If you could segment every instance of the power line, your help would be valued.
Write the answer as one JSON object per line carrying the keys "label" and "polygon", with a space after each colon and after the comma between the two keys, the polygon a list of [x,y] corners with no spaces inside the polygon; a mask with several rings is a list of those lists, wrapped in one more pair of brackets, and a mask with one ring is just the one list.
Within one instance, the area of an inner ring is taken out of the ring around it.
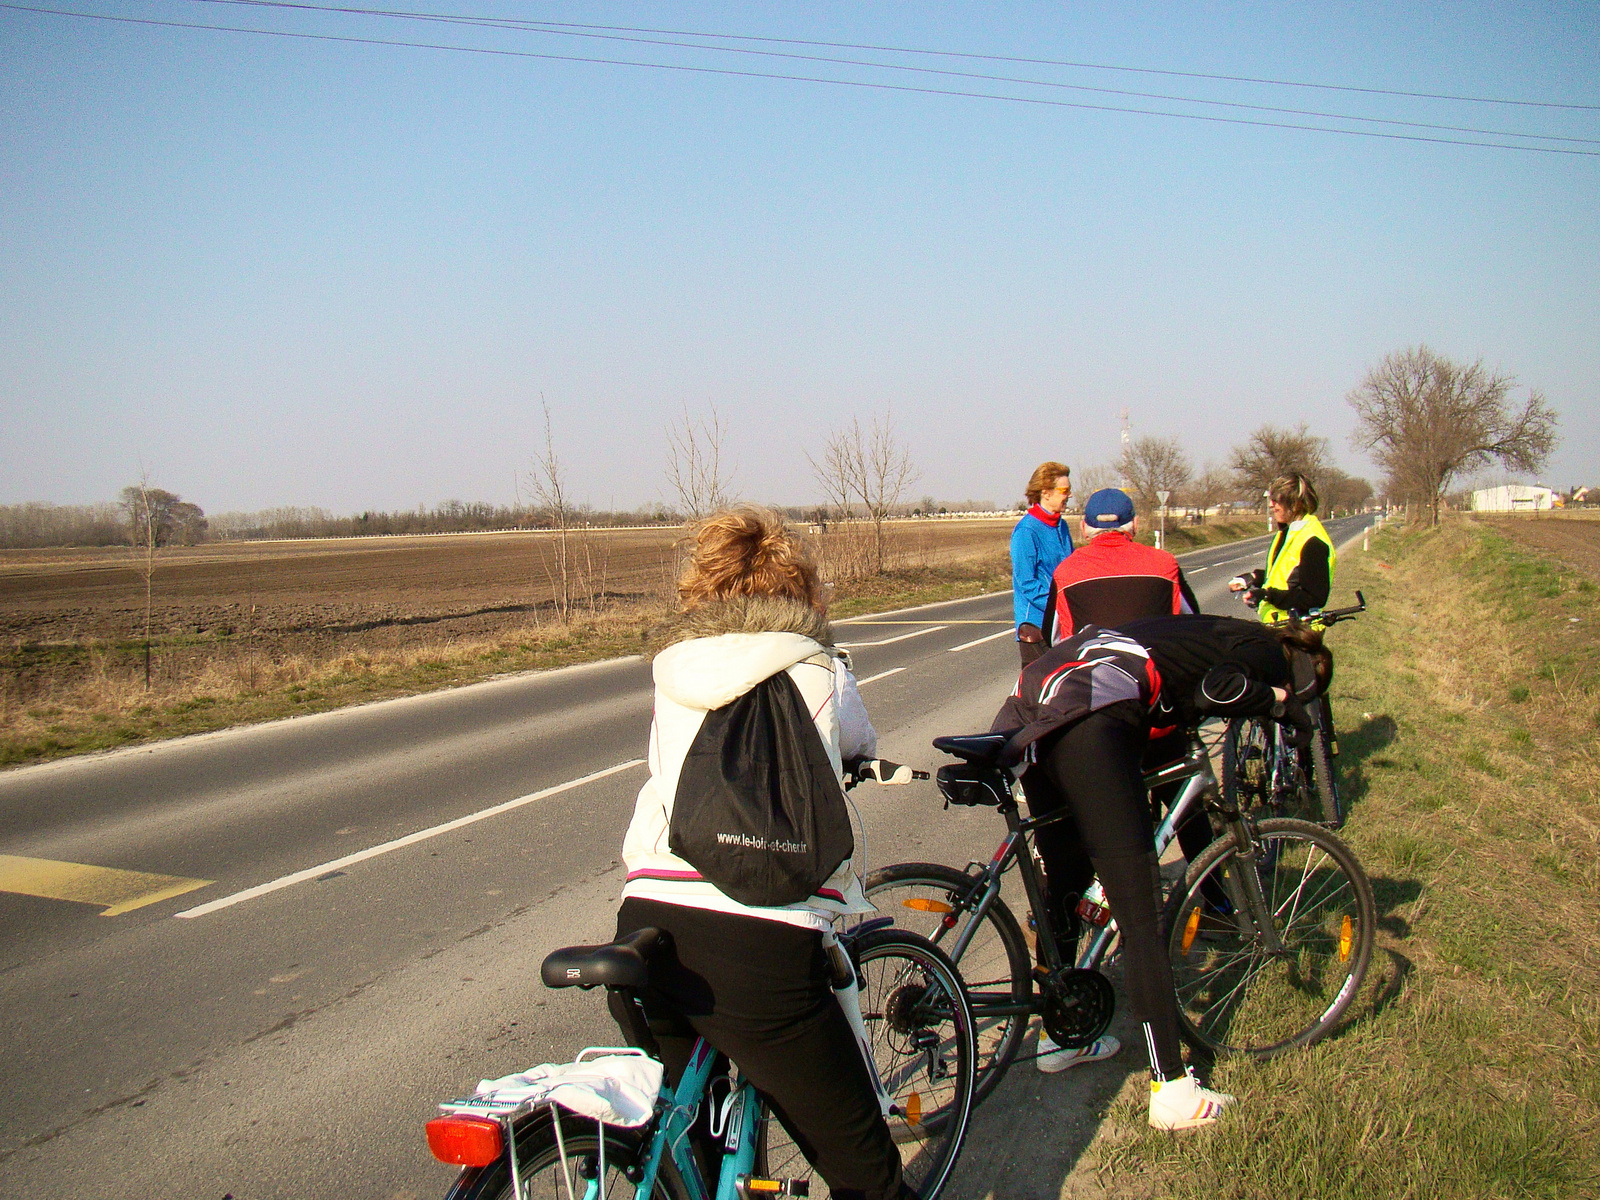
{"label": "power line", "polygon": [[61,10],[0,2],[0,9],[136,25],[227,32],[303,40],[351,44],[428,49],[493,56],[632,67],[728,77],[800,82],[903,93],[989,100],[1046,107],[1119,113],[1390,140],[1600,158],[1600,151],[1500,143],[1370,130],[1346,129],[1296,123],[1081,102],[899,84],[735,69],[480,47],[228,26]]}
{"label": "power line", "polygon": [[[1581,104],[1423,92],[1151,68],[1120,65],[867,44],[649,28],[542,21],[513,18],[469,18],[509,27],[542,27],[705,38],[931,56],[1130,73],[1409,98],[1584,111],[1600,111],[1600,104]],[[205,0],[205,2],[355,13],[382,11],[344,7],[286,3],[275,0]],[[451,15],[386,12],[382,15],[448,20],[455,19]]]}
{"label": "power line", "polygon": [[[200,0],[205,3],[404,19],[631,43],[850,66],[1050,88],[1312,118],[1499,137],[1600,145],[1600,139],[1462,126],[1256,104],[945,69],[893,63],[639,37],[621,33],[578,32],[576,27],[517,19],[468,16],[295,3],[284,0]],[[712,38],[743,36],[711,34],[685,34],[673,36]]]}

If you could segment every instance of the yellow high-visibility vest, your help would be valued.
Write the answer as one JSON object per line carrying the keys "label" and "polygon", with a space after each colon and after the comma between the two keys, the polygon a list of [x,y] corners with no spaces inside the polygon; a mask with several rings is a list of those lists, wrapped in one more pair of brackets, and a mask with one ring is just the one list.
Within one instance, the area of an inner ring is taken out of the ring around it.
{"label": "yellow high-visibility vest", "polygon": [[[1292,524],[1275,555],[1270,550],[1264,587],[1268,589],[1284,590],[1288,588],[1290,575],[1299,564],[1305,543],[1317,538],[1327,544],[1330,588],[1336,561],[1335,548],[1325,528],[1315,515],[1308,515]],[[1258,607],[1259,618],[1264,622],[1278,622],[1288,618],[1288,611],[1277,607],[1263,598]]]}

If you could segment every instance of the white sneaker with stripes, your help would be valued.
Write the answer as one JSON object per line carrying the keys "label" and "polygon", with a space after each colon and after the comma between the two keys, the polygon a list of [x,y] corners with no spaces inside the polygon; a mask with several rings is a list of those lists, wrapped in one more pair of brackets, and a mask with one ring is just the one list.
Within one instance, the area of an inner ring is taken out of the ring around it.
{"label": "white sneaker with stripes", "polygon": [[1110,1035],[1102,1035],[1088,1046],[1076,1049],[1061,1049],[1048,1034],[1041,1031],[1038,1044],[1038,1056],[1035,1060],[1036,1069],[1044,1073],[1057,1073],[1078,1065],[1107,1059],[1117,1054],[1121,1048],[1120,1040]]}
{"label": "white sneaker with stripes", "polygon": [[1237,1101],[1234,1096],[1206,1088],[1196,1080],[1191,1069],[1186,1068],[1184,1075],[1172,1080],[1162,1081],[1151,1079],[1151,1096],[1148,1119],[1151,1127],[1163,1130],[1178,1130],[1207,1126],[1217,1122],[1225,1108]]}

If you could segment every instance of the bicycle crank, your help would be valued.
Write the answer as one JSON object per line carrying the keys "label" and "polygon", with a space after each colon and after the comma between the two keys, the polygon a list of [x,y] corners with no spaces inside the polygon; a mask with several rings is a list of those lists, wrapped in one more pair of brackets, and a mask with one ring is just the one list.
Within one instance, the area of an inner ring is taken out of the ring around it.
{"label": "bicycle crank", "polygon": [[1098,971],[1068,968],[1060,971],[1043,983],[1044,1000],[1041,1017],[1046,1032],[1061,1048],[1076,1049],[1088,1046],[1109,1027],[1115,1010],[1115,993],[1109,980]]}

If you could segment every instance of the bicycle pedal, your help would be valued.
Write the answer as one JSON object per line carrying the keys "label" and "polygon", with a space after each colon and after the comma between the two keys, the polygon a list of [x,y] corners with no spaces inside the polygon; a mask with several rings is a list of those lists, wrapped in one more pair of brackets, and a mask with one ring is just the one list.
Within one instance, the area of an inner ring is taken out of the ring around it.
{"label": "bicycle pedal", "polygon": [[756,1178],[748,1175],[740,1175],[735,1180],[736,1190],[741,1200],[768,1200],[776,1196],[809,1197],[809,1181],[801,1179],[788,1179],[784,1180]]}

